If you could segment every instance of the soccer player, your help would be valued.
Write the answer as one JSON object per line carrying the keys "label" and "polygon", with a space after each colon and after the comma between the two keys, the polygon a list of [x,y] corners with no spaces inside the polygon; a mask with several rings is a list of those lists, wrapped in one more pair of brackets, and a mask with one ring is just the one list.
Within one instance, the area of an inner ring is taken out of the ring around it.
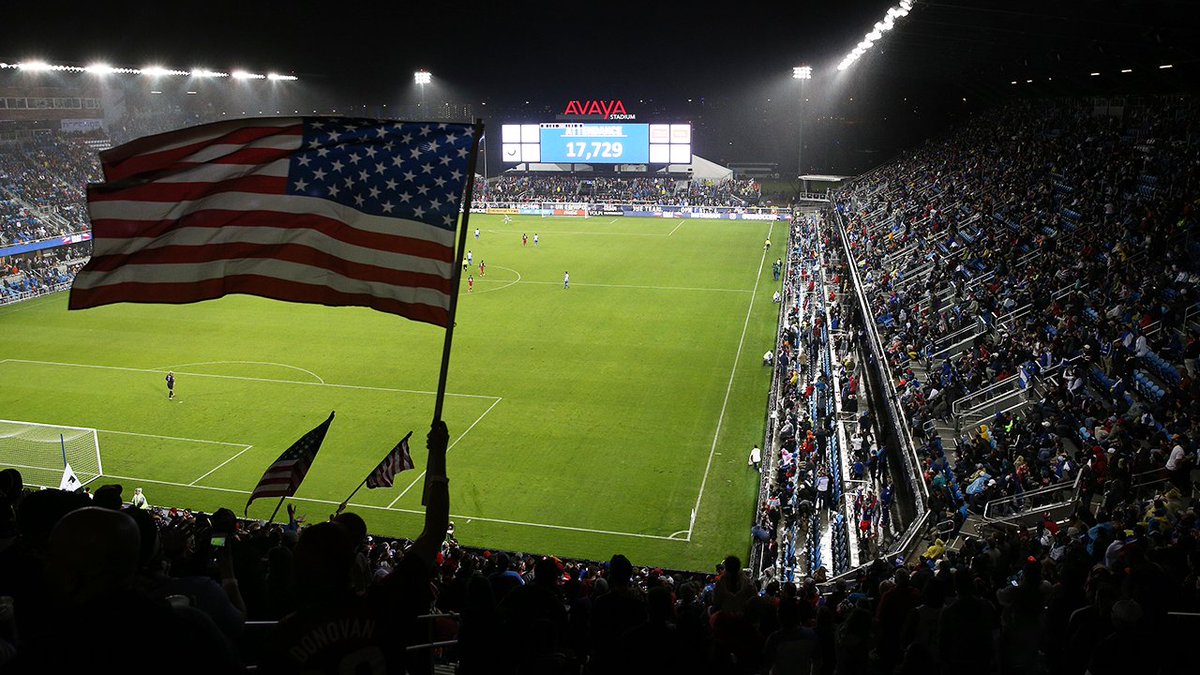
{"label": "soccer player", "polygon": [[469,293],[473,291],[473,286],[474,282],[473,277],[474,276],[470,275],[468,277],[468,291]]}
{"label": "soccer player", "polygon": [[523,233],[522,236],[522,243],[523,247],[528,245],[527,244],[528,242],[528,238],[527,234]]}
{"label": "soccer player", "polygon": [[468,250],[466,258],[467,262],[468,266],[469,265],[473,264],[473,254],[471,250]]}
{"label": "soccer player", "polygon": [[[563,287],[565,289],[569,289],[569,282],[570,278],[569,276],[569,272],[564,272]],[[535,236],[535,242],[536,240],[536,234]]]}
{"label": "soccer player", "polygon": [[536,232],[533,239],[534,247],[538,246],[539,242],[539,236]]}
{"label": "soccer player", "polygon": [[479,267],[481,276],[485,276],[486,272],[485,271],[486,267],[485,262],[481,260]]}
{"label": "soccer player", "polygon": [[503,221],[504,224],[508,224],[512,222],[512,220],[511,215],[505,215]]}
{"label": "soccer player", "polygon": [[480,238],[480,232],[479,228],[475,228],[474,233],[474,238],[477,240],[481,239]]}
{"label": "soccer player", "polygon": [[769,250],[771,245],[770,239],[768,238],[767,238],[764,245],[764,251]]}
{"label": "soccer player", "polygon": [[169,400],[173,399],[174,393],[173,389],[175,383],[175,379],[173,371],[169,371],[165,379],[168,391],[168,398]]}

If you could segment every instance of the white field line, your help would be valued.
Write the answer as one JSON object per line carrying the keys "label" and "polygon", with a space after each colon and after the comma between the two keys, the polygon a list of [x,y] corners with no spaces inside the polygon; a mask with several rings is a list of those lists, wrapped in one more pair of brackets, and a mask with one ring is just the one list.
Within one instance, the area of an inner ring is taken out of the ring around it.
{"label": "white field line", "polygon": [[[476,293],[480,294],[489,292],[493,292],[505,289],[512,285],[522,282],[522,275],[517,270],[510,268],[496,265],[495,269],[507,270],[514,273],[517,277],[516,280],[500,281],[503,285],[491,288],[481,289]],[[491,281],[481,277],[478,282],[486,282]]]}
{"label": "white field line", "polygon": [[[754,293],[752,289],[736,289],[692,287],[651,286],[645,285],[615,284],[579,283],[572,280],[572,287],[578,286],[583,287],[614,288],[640,289],[647,290],[680,291],[721,292],[736,293]],[[543,281],[523,280],[519,283],[526,284],[561,285],[562,281]]]}
{"label": "white field line", "polygon": [[180,364],[160,368],[152,369],[157,371],[171,370],[193,366],[235,364],[267,365],[296,370],[307,374],[313,377],[321,384],[325,384],[325,380],[312,371],[287,364],[271,362],[249,361],[233,360],[235,361],[222,361],[200,362]]}
{"label": "white field line", "polygon": [[[460,441],[503,399],[499,398],[487,409],[450,444],[447,449],[447,455],[455,446]],[[394,499],[389,503],[388,508],[393,506],[412,489],[412,487],[422,480],[426,474],[426,470],[422,470],[422,472]]]}
{"label": "white field line", "polygon": [[253,447],[253,445],[246,445],[244,448],[223,462],[212,469],[193,480],[189,485],[194,486],[199,482],[239,457]]}
{"label": "white field line", "polygon": [[[479,521],[492,523],[568,531],[624,537],[629,537],[669,541],[685,541],[681,539],[673,539],[667,536],[625,532],[521,521],[451,513],[450,518]],[[139,482],[200,490],[206,490],[236,494],[249,495],[252,491],[208,486],[197,486],[160,480],[105,474],[104,478]],[[423,510],[396,508],[357,503],[352,503],[348,506],[361,509],[367,509],[423,515]],[[290,497],[294,501],[329,505],[336,508],[341,502],[323,499]]]}
{"label": "white field line", "polygon": [[192,481],[189,485],[194,486],[200,481],[229,463],[240,456],[253,447],[253,444],[236,443],[177,437],[133,432],[97,429],[97,432],[153,438],[199,443],[225,445],[229,446],[240,447],[241,450],[212,469]]}
{"label": "white field line", "polygon": [[672,236],[682,225],[684,221],[684,219],[680,219],[679,223],[665,236]]}
{"label": "white field line", "polygon": [[[196,377],[299,385],[329,387],[336,388],[427,395],[435,395],[437,392],[359,385],[355,385],[265,378],[185,372],[181,371],[177,374]],[[20,359],[4,359],[1,363],[7,362],[66,367],[73,367],[162,374],[161,370],[48,361]],[[445,396],[499,400],[500,397],[485,395],[449,393]]]}
{"label": "white field line", "polygon": [[96,429],[97,432],[144,437],[190,442],[225,445],[244,448],[252,446],[242,443],[217,441],[201,439],[186,438],[134,432]]}
{"label": "white field line", "polygon": [[[698,516],[707,480],[715,452],[730,398],[733,384],[737,371],[751,315],[754,308],[755,297],[762,277],[762,272],[768,252],[764,249],[756,276],[755,287],[747,311],[733,365],[719,416],[716,430],[714,434],[704,474],[694,509]],[[686,541],[691,541],[694,525],[694,518],[688,528]],[[767,237],[773,230],[773,221]]]}
{"label": "white field line", "polygon": [[[191,484],[108,474],[103,475],[109,478],[177,487],[249,495],[252,491],[194,484],[239,456],[254,446],[229,442],[97,429],[98,432],[130,435],[242,447],[242,451],[203,475]],[[665,536],[521,521],[461,514],[450,514],[454,518],[501,524],[622,537],[628,537],[668,541],[684,541]],[[140,372],[159,372],[142,369],[25,360],[21,359],[2,359],[0,363],[11,362],[74,367],[85,367]],[[376,510],[409,513],[421,515],[425,511],[392,507],[399,497],[386,507],[351,502],[352,507]],[[504,398],[500,397],[448,393],[447,395],[494,399],[493,404],[454,441],[460,440]],[[374,387],[360,387],[351,385],[326,384],[322,386],[355,388],[408,393],[432,393]],[[337,506],[340,502],[329,500],[293,497],[293,501],[327,504]],[[285,380],[265,380],[263,381],[321,386],[316,383]],[[260,379],[256,378],[240,378],[229,376],[209,376],[236,379]],[[409,488],[419,482],[419,477]]]}

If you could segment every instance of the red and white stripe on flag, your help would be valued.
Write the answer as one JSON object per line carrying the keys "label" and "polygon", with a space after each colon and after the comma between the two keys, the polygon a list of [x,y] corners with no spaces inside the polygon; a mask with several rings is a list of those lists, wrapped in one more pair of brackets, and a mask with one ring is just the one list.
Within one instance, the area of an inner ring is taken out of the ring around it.
{"label": "red and white stripe on flag", "polygon": [[73,283],[69,308],[80,309],[120,302],[189,303],[241,293],[288,301],[340,306],[364,306],[441,326],[448,324],[458,216],[470,160],[477,148],[472,125],[401,122],[344,118],[257,118],[210,124],[140,139],[100,154],[106,183],[89,186],[88,201],[94,236],[93,255]]}
{"label": "red and white stripe on flag", "polygon": [[411,436],[411,432],[403,438],[372,472],[365,481],[368,489],[392,487],[395,475],[402,471],[413,469],[415,465],[411,457],[408,441]]}

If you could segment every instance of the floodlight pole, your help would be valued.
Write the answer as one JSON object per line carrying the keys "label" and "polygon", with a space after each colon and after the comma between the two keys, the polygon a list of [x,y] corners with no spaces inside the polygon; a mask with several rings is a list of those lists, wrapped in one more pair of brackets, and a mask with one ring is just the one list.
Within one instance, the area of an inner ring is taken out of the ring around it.
{"label": "floodlight pole", "polygon": [[798,66],[793,68],[793,78],[799,80],[799,99],[797,166],[797,176],[798,184],[802,191],[803,185],[803,181],[800,177],[804,174],[803,163],[803,128],[805,103],[804,92],[804,84],[805,80],[811,79],[813,69],[809,66]]}

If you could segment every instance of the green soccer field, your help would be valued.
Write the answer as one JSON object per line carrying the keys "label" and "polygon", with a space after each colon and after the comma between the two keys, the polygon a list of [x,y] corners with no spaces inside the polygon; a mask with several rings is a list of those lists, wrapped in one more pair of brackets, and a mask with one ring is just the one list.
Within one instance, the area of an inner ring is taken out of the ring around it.
{"label": "green soccer field", "polygon": [[[762,438],[769,374],[760,357],[771,345],[777,318],[771,264],[780,252],[761,249],[765,237],[785,240],[785,225],[767,222],[613,218],[542,218],[472,215],[482,237],[467,239],[473,258],[474,291],[462,288],[444,416],[451,432],[449,467],[452,517],[459,540],[467,545],[601,560],[622,552],[637,564],[707,571],[726,554],[746,555],[759,475],[747,466],[748,449]],[[153,504],[211,510],[226,505],[240,514],[261,473],[293,442],[335,410],[338,415],[295,501],[310,523],[325,519],[405,433],[412,430],[415,471],[400,473],[393,489],[360,490],[350,504],[377,534],[413,537],[421,530],[421,474],[444,331],[367,309],[299,305],[239,295],[195,305],[118,305],[68,313],[64,293],[0,309],[0,419],[97,428],[105,475],[91,485],[121,482],[127,499],[139,485]],[[14,457],[0,446],[0,463],[47,468],[25,470],[30,482],[56,482],[62,465],[56,449],[42,458]],[[267,519],[278,500],[258,500],[249,515]],[[176,399],[168,402],[163,376],[169,368],[177,374]]]}

